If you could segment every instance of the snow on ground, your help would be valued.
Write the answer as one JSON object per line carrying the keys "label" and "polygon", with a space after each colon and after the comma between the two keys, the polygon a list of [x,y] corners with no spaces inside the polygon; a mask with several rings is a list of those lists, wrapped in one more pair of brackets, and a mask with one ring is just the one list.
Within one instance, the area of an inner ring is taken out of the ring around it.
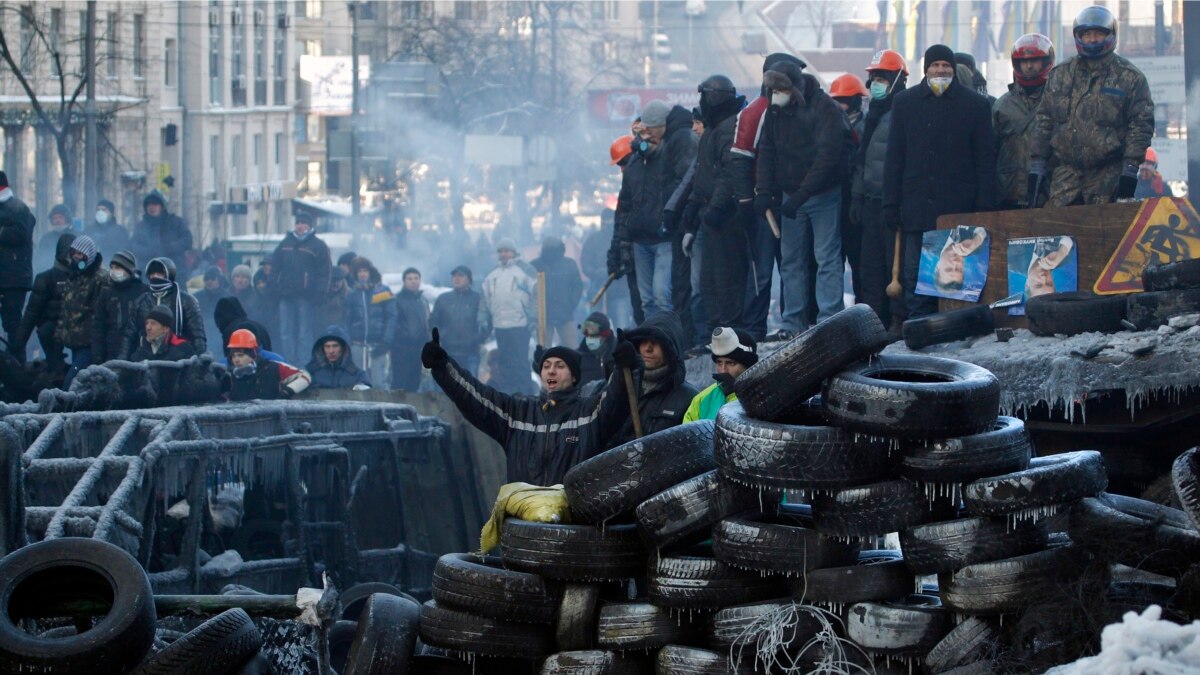
{"label": "snow on ground", "polygon": [[1100,654],[1048,670],[1046,675],[1176,675],[1200,673],[1200,620],[1187,625],[1180,625],[1160,619],[1162,608],[1153,604],[1140,615],[1127,611],[1122,622],[1109,625],[1102,631],[1102,650]]}

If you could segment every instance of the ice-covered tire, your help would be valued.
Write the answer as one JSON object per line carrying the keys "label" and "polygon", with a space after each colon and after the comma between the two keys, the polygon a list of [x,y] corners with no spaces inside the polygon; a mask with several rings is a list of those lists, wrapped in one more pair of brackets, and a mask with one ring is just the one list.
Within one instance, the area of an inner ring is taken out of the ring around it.
{"label": "ice-covered tire", "polygon": [[535,574],[504,569],[499,558],[490,556],[485,558],[473,555],[452,553],[440,557],[433,572],[432,585],[432,597],[442,606],[458,609],[501,620],[536,623],[552,623],[556,614],[559,600],[558,590]]}
{"label": "ice-covered tire", "polygon": [[800,426],[759,421],[749,418],[739,403],[733,402],[722,407],[719,412],[714,440],[716,461],[722,476],[738,483],[755,487],[792,489],[845,487],[879,480],[888,475],[893,465],[886,443],[862,439],[856,440],[853,434],[837,427],[825,426]]}
{"label": "ice-covered tire", "polygon": [[673,643],[693,644],[703,633],[704,625],[702,621],[695,621],[687,614],[673,613],[667,609],[644,602],[612,602],[601,605],[597,626],[597,644],[601,649],[630,650],[654,649]]}
{"label": "ice-covered tire", "polygon": [[837,490],[815,492],[812,498],[812,512],[815,529],[823,534],[842,537],[882,535],[900,530],[919,523],[926,519],[929,503],[919,485],[906,479],[899,479]]}
{"label": "ice-covered tire", "polygon": [[846,369],[828,381],[822,395],[825,414],[832,423],[856,432],[883,437],[926,438],[944,438],[976,434],[991,428],[999,412],[1000,383],[990,371],[970,363],[927,356],[909,355],[885,355]]}
{"label": "ice-covered tire", "polygon": [[641,576],[645,568],[646,557],[635,525],[612,525],[602,528],[594,526],[541,523],[509,518],[503,523],[501,541],[501,557],[506,567],[543,576],[552,579],[587,581],[621,579]]}
{"label": "ice-covered tire", "polygon": [[1195,563],[1200,563],[1200,534],[1193,529],[1186,515],[1182,511],[1139,499],[1106,493],[1093,498],[1084,498],[1072,507],[1068,532],[1075,544],[1097,553],[1106,560],[1157,573],[1180,577]]}
{"label": "ice-covered tire", "polygon": [[555,653],[544,660],[539,671],[540,675],[641,675],[644,671],[640,662],[636,659],[626,657],[616,651],[600,650],[581,650]]}
{"label": "ice-covered tire", "polygon": [[999,650],[1002,636],[999,626],[988,619],[976,617],[967,617],[953,629],[926,654],[924,661],[926,671],[932,675],[937,675],[962,667],[990,659]]}
{"label": "ice-covered tire", "polygon": [[1169,319],[1175,316],[1200,312],[1200,287],[1176,290],[1152,292],[1132,293],[1125,296],[1127,303],[1127,318],[1138,330],[1149,330],[1168,323]]}
{"label": "ice-covered tire", "polygon": [[674,609],[711,610],[742,603],[759,601],[780,597],[786,592],[783,582],[779,577],[738,569],[713,558],[686,556],[661,556],[652,562],[652,568],[648,581],[648,592],[651,602],[657,605]]}
{"label": "ice-covered tire", "polygon": [[1030,331],[1039,336],[1072,335],[1089,332],[1114,333],[1124,330],[1121,321],[1126,317],[1126,303],[1123,295],[1098,296],[1086,291],[1074,291],[1035,296],[1026,302],[1026,314]]}
{"label": "ice-covered tire", "polygon": [[1142,273],[1142,282],[1145,291],[1164,291],[1194,288],[1200,288],[1200,259],[1191,259],[1145,267]]}
{"label": "ice-covered tire", "polygon": [[724,519],[713,530],[713,549],[715,557],[725,563],[739,568],[784,574],[794,574],[824,567],[836,567],[855,563],[859,545],[835,540],[817,532],[808,520],[789,515],[756,514]]}
{"label": "ice-covered tire", "polygon": [[823,381],[847,366],[877,353],[889,343],[887,332],[875,313],[867,305],[854,305],[809,329],[737,377],[735,387],[738,398],[751,418],[767,421],[779,419],[818,392]]}
{"label": "ice-covered tire", "polygon": [[[739,654],[742,649],[755,650],[758,637],[762,632],[760,623],[765,616],[794,604],[790,597],[773,601],[737,605],[719,610],[709,618],[708,635],[708,644],[722,653]],[[808,641],[805,635],[815,634],[821,627],[813,615],[806,612],[798,612],[795,630],[798,641],[793,644],[801,645]]]}
{"label": "ice-covered tire", "polygon": [[725,517],[758,507],[764,501],[778,501],[778,495],[773,492],[764,495],[759,491],[721,478],[717,471],[713,470],[682,482],[642,502],[636,509],[639,532],[649,547],[661,548],[708,539],[712,526]]}
{"label": "ice-covered tire", "polygon": [[905,563],[914,574],[925,575],[949,572],[974,564],[1014,557],[1044,549],[1048,540],[1045,527],[1034,521],[1022,520],[1010,526],[1002,519],[971,517],[915,526],[900,532],[900,541]]}
{"label": "ice-covered tire", "polygon": [[854,604],[848,610],[846,620],[847,636],[862,648],[874,653],[893,655],[923,655],[946,636],[952,626],[952,614],[927,596],[914,595],[902,601],[885,603],[871,602]]}
{"label": "ice-covered tire", "polygon": [[1193,448],[1181,454],[1174,460],[1170,476],[1173,489],[1182,509],[1189,519],[1194,529],[1200,531],[1200,448]]}
{"label": "ice-covered tire", "polygon": [[577,584],[567,583],[564,588],[555,623],[555,640],[559,651],[569,651],[588,650],[595,646],[596,634],[596,626],[599,610],[600,587],[595,585]]}
{"label": "ice-covered tire", "polygon": [[788,582],[793,597],[802,602],[830,604],[842,606],[860,602],[901,600],[916,591],[916,579],[901,557],[871,557],[868,552],[862,552],[856,565],[816,569],[799,576],[789,577]]}
{"label": "ice-covered tire", "polygon": [[903,323],[902,330],[905,345],[911,350],[917,350],[927,346],[956,341],[975,336],[985,335],[993,331],[995,326],[993,312],[987,305],[946,312],[908,320]]}
{"label": "ice-covered tire", "polygon": [[449,649],[494,656],[539,657],[552,652],[548,628],[539,625],[500,621],[438,606],[433,600],[422,604],[420,615],[420,638],[424,643]]}
{"label": "ice-covered tire", "polygon": [[713,421],[703,420],[690,424],[676,426],[624,444],[577,464],[566,473],[563,483],[573,519],[577,522],[599,524],[617,515],[634,510],[642,501],[687,479],[716,468],[713,457]]}
{"label": "ice-covered tire", "polygon": [[343,675],[405,675],[410,672],[409,663],[415,649],[422,609],[417,602],[409,598],[378,593],[368,597],[358,621],[355,635],[346,658],[347,667]]}
{"label": "ice-covered tire", "polygon": [[1056,547],[1008,559],[970,565],[954,572],[939,575],[939,591],[944,605],[964,614],[992,615],[1015,612],[1041,601],[1072,578],[1080,574],[1084,557],[1077,547],[1069,545]]}
{"label": "ice-covered tire", "polygon": [[1031,457],[1031,447],[1029,437],[1021,420],[1000,415],[989,430],[973,435],[937,440],[925,443],[909,443],[904,446],[901,472],[904,477],[923,482],[946,483],[963,483],[990,476],[1000,475],[1027,468]]}
{"label": "ice-covered tire", "polygon": [[[147,575],[135,559],[119,547],[96,539],[60,538],[35,543],[16,550],[0,560],[0,672],[86,673],[93,675],[124,673],[140,662],[153,643],[156,618],[151,587]],[[15,624],[19,620],[40,616],[53,616],[57,605],[91,598],[112,608],[87,631],[64,638],[46,638],[28,633]]]}
{"label": "ice-covered tire", "polygon": [[342,620],[357,621],[368,598],[377,593],[407,598],[416,602],[415,598],[390,584],[381,582],[366,582],[350,586],[339,598],[343,608]]}
{"label": "ice-covered tire", "polygon": [[985,516],[1011,515],[1019,517],[1033,517],[1040,511],[1071,503],[1083,498],[1100,494],[1107,487],[1107,478],[1100,453],[1095,451],[1078,451],[1031,459],[1027,469],[1002,475],[979,479],[963,486],[963,502],[970,514]]}
{"label": "ice-covered tire", "polygon": [[668,645],[658,651],[656,666],[656,675],[750,675],[755,672],[753,666],[748,659],[735,669],[727,654],[709,650],[677,645]]}
{"label": "ice-covered tire", "polygon": [[258,629],[243,609],[235,608],[222,613],[206,621],[170,644],[166,648],[152,656],[134,671],[134,675],[225,675],[235,672],[257,654],[262,647],[262,637]]}

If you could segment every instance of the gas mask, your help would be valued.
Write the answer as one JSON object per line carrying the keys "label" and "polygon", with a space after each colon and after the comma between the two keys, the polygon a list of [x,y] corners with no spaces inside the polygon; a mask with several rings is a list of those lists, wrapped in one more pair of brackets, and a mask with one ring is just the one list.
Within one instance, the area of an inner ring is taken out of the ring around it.
{"label": "gas mask", "polygon": [[103,209],[98,209],[95,214],[94,218],[96,223],[101,225],[105,224],[109,221],[110,217],[109,213]]}
{"label": "gas mask", "polygon": [[235,367],[232,370],[233,377],[240,379],[252,376],[256,373],[256,362],[252,362],[246,365]]}
{"label": "gas mask", "polygon": [[585,336],[585,343],[588,349],[594,351],[600,348],[602,344],[603,338],[599,336]]}
{"label": "gas mask", "polygon": [[122,283],[129,279],[131,275],[119,268],[110,269],[110,279],[115,283]]}
{"label": "gas mask", "polygon": [[953,77],[929,77],[928,83],[935,96],[942,96],[950,86],[953,81]]}
{"label": "gas mask", "polygon": [[791,94],[786,92],[772,92],[771,97],[771,106],[783,107],[787,106],[791,100]]}

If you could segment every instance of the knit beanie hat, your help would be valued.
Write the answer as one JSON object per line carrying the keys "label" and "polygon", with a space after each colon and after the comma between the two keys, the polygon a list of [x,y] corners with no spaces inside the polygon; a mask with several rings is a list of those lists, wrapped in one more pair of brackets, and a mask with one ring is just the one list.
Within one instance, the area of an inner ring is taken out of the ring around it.
{"label": "knit beanie hat", "polygon": [[539,373],[546,359],[553,357],[559,358],[563,360],[577,383],[579,383],[581,375],[581,356],[576,350],[563,346],[555,346],[543,351],[537,365]]}
{"label": "knit beanie hat", "polygon": [[757,345],[753,337],[744,331],[726,327],[718,327],[713,331],[712,342],[709,346],[714,363],[718,357],[729,358],[747,367],[751,367],[758,362]]}
{"label": "knit beanie hat", "polygon": [[496,245],[496,251],[509,250],[514,252],[518,252],[515,242],[510,238],[502,238]]}
{"label": "knit beanie hat", "polygon": [[247,265],[243,264],[239,264],[233,268],[231,277],[236,277],[241,276],[248,279],[252,278],[251,268]]}
{"label": "knit beanie hat", "polygon": [[80,235],[75,238],[71,245],[71,250],[82,254],[86,256],[86,264],[91,265],[94,261],[98,253],[98,248],[93,239],[86,235]]}
{"label": "knit beanie hat", "polygon": [[146,315],[146,320],[153,320],[168,328],[174,328],[174,314],[169,308],[164,305],[156,305]]}
{"label": "knit beanie hat", "polygon": [[956,65],[955,54],[951,48],[945,45],[936,44],[929,47],[924,54],[923,71],[927,72],[931,64],[938,61],[946,61],[952,66]]}
{"label": "knit beanie hat", "polygon": [[119,265],[132,275],[137,273],[139,269],[137,263],[135,254],[127,250],[123,250],[114,254],[111,263]]}

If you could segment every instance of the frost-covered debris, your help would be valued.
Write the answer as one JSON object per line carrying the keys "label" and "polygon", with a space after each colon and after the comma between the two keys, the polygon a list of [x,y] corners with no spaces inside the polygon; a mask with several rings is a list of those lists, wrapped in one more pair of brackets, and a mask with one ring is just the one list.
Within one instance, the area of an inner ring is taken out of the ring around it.
{"label": "frost-covered debris", "polygon": [[1153,604],[1141,613],[1127,612],[1122,622],[1109,625],[1103,629],[1101,640],[1102,650],[1098,655],[1081,659],[1075,662],[1051,669],[1047,673],[1058,675],[1177,675],[1200,673],[1200,621],[1182,625],[1161,619],[1162,607]]}
{"label": "frost-covered debris", "polygon": [[[883,354],[923,354],[961,360],[976,364],[993,372],[1002,384],[1001,414],[1018,416],[1043,403],[1072,415],[1078,401],[1090,393],[1107,390],[1122,390],[1128,399],[1131,413],[1160,396],[1175,400],[1192,388],[1200,387],[1200,331],[1194,326],[1181,331],[1168,327],[1168,333],[1159,334],[1155,331],[1124,332],[1111,334],[1088,333],[1067,337],[1039,337],[1024,329],[1018,329],[1010,342],[998,342],[994,335],[927,347],[918,351],[909,350],[902,342],[889,345]],[[1085,358],[1089,352],[1096,352],[1093,358]]]}

